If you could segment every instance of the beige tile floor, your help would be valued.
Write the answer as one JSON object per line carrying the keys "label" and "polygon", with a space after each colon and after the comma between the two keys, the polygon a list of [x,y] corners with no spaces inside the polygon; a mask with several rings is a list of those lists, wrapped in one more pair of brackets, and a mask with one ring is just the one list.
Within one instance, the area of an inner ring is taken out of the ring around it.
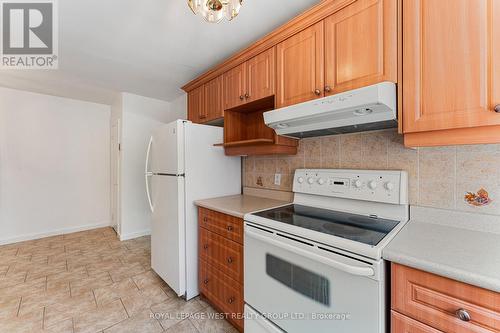
{"label": "beige tile floor", "polygon": [[217,314],[208,304],[197,298],[188,302],[177,297],[171,289],[150,269],[150,238],[146,237],[120,242],[111,227],[93,230],[0,246],[0,332],[14,333],[19,332],[54,332],[73,333],[94,332],[117,333],[132,332],[142,333],[155,332],[198,333],[233,333],[238,332]]}

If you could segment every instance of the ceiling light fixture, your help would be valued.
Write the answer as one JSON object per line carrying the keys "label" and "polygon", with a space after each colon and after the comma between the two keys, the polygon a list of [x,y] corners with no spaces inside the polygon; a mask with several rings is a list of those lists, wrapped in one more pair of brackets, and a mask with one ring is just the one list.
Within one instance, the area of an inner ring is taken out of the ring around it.
{"label": "ceiling light fixture", "polygon": [[188,0],[188,6],[190,7],[194,14],[201,14],[207,22],[214,23],[218,23],[225,18],[229,21],[233,19],[238,15],[242,5],[243,0]]}

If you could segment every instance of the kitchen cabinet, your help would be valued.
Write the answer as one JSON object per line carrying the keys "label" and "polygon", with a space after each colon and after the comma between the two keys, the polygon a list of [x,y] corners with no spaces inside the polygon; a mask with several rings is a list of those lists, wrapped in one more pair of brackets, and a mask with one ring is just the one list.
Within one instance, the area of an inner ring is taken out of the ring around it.
{"label": "kitchen cabinet", "polygon": [[386,81],[397,82],[398,60],[398,13],[397,0],[358,0],[343,8],[316,24],[291,37],[277,46],[277,107],[283,107]]}
{"label": "kitchen cabinet", "polygon": [[193,90],[188,93],[188,119],[195,123],[206,123],[223,117],[224,115],[223,109],[222,82],[222,77],[218,77]]}
{"label": "kitchen cabinet", "polygon": [[392,333],[418,333],[422,332],[467,333],[491,333],[500,331],[500,294],[453,280],[415,269],[392,263],[392,301]]}
{"label": "kitchen cabinet", "polygon": [[227,319],[241,331],[243,331],[244,296],[243,277],[243,220],[235,217],[199,207],[199,288],[202,296],[218,310],[228,314]]}
{"label": "kitchen cabinet", "polygon": [[275,49],[271,48],[223,74],[224,80],[224,109],[230,109],[274,95],[275,79]]}
{"label": "kitchen cabinet", "polygon": [[245,101],[246,87],[246,62],[236,67],[223,74],[224,100],[224,109],[230,109],[241,105],[247,102]]}
{"label": "kitchen cabinet", "polygon": [[324,20],[325,40],[325,81],[324,92],[326,96],[386,81],[397,82],[397,22],[398,12],[396,0],[358,0],[334,14]]}
{"label": "kitchen cabinet", "polygon": [[277,45],[277,84],[276,107],[283,107],[307,101],[324,96],[323,92],[324,80],[324,38],[323,23],[322,21],[300,32]]}
{"label": "kitchen cabinet", "polygon": [[193,122],[198,123],[204,122],[207,117],[206,112],[204,93],[205,94],[204,85],[193,90],[188,93],[188,119]]}
{"label": "kitchen cabinet", "polygon": [[275,95],[276,67],[276,50],[274,47],[254,57],[246,62],[247,72],[246,102],[251,102]]}
{"label": "kitchen cabinet", "polygon": [[403,128],[406,146],[429,146],[453,144],[492,143],[500,141],[500,25],[493,23],[500,15],[500,2],[495,0],[403,0],[403,59]]}
{"label": "kitchen cabinet", "polygon": [[204,84],[204,95],[205,111],[206,121],[210,121],[224,117],[223,100],[223,90],[222,77],[220,76]]}
{"label": "kitchen cabinet", "polygon": [[395,311],[391,311],[391,322],[392,332],[395,333],[442,333],[442,332],[434,329],[417,321],[402,315]]}

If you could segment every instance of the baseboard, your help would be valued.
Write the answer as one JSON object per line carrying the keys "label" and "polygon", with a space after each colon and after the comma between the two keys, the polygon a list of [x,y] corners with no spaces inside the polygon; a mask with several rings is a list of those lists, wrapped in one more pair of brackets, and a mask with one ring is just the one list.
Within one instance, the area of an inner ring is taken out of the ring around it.
{"label": "baseboard", "polygon": [[54,236],[65,234],[68,234],[76,232],[89,230],[106,227],[111,227],[111,222],[105,222],[103,223],[87,225],[76,227],[59,229],[47,232],[39,233],[26,234],[21,236],[3,239],[0,239],[0,245],[3,245],[26,241],[38,239]]}
{"label": "baseboard", "polygon": [[147,229],[149,230],[143,230],[138,232],[134,232],[120,235],[120,241],[124,241],[132,239],[151,235],[151,230]]}

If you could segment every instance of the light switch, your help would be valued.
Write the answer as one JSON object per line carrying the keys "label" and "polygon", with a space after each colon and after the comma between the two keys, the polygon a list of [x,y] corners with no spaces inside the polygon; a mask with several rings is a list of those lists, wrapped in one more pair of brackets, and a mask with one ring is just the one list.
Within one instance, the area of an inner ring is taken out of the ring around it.
{"label": "light switch", "polygon": [[281,174],[277,173],[278,174],[275,174],[274,184],[279,186],[280,184],[281,186]]}

